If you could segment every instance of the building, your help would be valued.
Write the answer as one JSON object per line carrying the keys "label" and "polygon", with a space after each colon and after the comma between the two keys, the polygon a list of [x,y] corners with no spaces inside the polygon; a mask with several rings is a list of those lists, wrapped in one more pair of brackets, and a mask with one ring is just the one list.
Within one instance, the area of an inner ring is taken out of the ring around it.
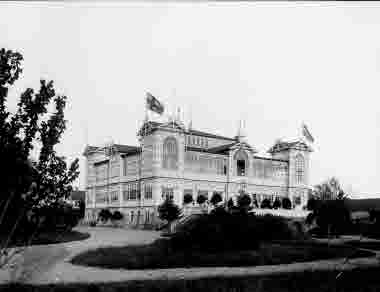
{"label": "building", "polygon": [[277,141],[268,151],[268,157],[258,156],[258,151],[246,141],[240,128],[236,137],[226,137],[186,128],[179,120],[172,120],[166,123],[146,121],[137,133],[141,146],[133,146],[114,144],[103,147],[87,146],[84,153],[87,162],[86,185],[86,220],[95,220],[99,211],[104,208],[120,210],[124,214],[126,225],[155,224],[157,217],[157,206],[162,203],[165,197],[173,198],[176,204],[183,206],[183,196],[189,194],[194,197],[194,202],[188,205],[186,209],[195,211],[201,207],[196,202],[197,196],[203,195],[209,199],[214,192],[219,192],[225,200],[236,195],[241,189],[255,197],[259,203],[266,198],[274,201],[276,197],[289,197],[295,209],[302,209],[307,203],[311,147],[301,140],[292,142]]}

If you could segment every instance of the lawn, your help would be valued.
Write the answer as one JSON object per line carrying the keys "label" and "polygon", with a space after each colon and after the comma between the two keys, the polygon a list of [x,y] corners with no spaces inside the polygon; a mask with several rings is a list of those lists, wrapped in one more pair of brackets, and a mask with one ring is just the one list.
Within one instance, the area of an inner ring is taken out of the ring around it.
{"label": "lawn", "polygon": [[101,248],[95,250],[91,250],[78,255],[71,260],[72,264],[115,269],[154,269],[194,267],[251,266],[285,264],[318,260],[333,258],[356,257],[364,257],[374,255],[373,253],[346,246],[328,246],[324,244],[309,241],[301,243],[290,242],[286,243],[265,242],[260,245],[259,249],[253,250],[239,250],[219,252],[207,252],[195,249],[183,250],[174,250],[170,248],[168,239],[160,239],[148,245]]}

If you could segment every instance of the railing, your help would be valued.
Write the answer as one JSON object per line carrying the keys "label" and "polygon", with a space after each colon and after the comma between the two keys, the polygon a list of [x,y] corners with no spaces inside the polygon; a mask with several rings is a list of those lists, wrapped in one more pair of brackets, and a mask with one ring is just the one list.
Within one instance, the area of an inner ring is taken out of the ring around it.
{"label": "railing", "polygon": [[255,208],[251,210],[253,211],[256,215],[261,216],[268,214],[275,216],[279,216],[289,218],[306,218],[310,211],[293,209],[287,210],[289,209],[265,209]]}

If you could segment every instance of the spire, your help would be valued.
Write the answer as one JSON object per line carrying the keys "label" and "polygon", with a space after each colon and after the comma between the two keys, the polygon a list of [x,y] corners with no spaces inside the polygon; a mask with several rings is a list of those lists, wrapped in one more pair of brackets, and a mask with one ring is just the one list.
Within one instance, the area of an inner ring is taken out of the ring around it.
{"label": "spire", "polygon": [[237,134],[235,138],[240,142],[244,141],[246,136],[245,133],[245,121],[243,120],[239,120],[239,122]]}

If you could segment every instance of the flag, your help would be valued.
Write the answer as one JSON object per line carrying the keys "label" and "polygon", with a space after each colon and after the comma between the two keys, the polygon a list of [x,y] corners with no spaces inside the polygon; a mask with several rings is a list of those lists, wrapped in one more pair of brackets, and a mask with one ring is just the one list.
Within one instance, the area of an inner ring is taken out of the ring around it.
{"label": "flag", "polygon": [[146,103],[147,109],[148,109],[157,113],[161,115],[164,111],[164,107],[162,103],[159,102],[157,98],[156,98],[151,94],[148,92],[146,95]]}
{"label": "flag", "polygon": [[309,142],[313,143],[314,141],[314,139],[310,132],[305,124],[302,124],[302,134]]}

